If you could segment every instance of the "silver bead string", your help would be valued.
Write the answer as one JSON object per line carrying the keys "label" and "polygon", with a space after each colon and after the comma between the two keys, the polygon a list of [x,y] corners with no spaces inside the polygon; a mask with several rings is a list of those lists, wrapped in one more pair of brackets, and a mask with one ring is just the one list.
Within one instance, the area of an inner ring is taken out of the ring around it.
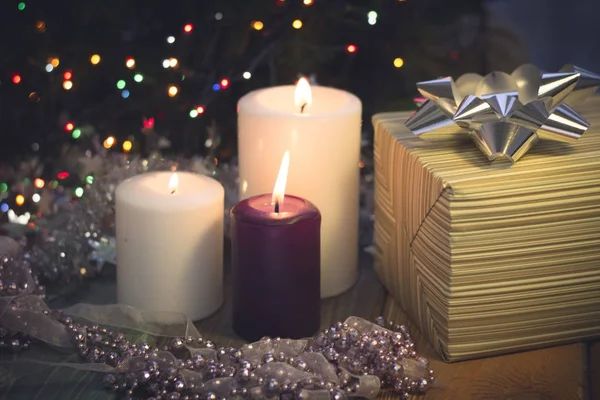
{"label": "silver bead string", "polygon": [[[316,335],[299,356],[289,356],[283,352],[263,354],[260,360],[251,362],[246,355],[258,344],[252,344],[241,347],[217,347],[212,341],[197,337],[163,338],[161,345],[151,345],[147,342],[133,343],[127,339],[125,334],[99,325],[78,323],[60,311],[44,309],[41,313],[63,325],[72,338],[74,347],[83,360],[90,363],[104,363],[120,372],[104,375],[103,382],[106,389],[117,392],[126,399],[169,400],[265,399],[276,398],[291,400],[310,399],[314,391],[328,393],[330,399],[338,400],[361,395],[361,377],[370,376],[379,378],[381,389],[390,389],[400,398],[424,394],[435,379],[427,358],[418,356],[414,342],[406,326],[384,321],[381,316],[375,321],[381,328],[363,332],[343,322],[338,322]],[[27,307],[25,302],[18,302],[19,296],[44,296],[37,281],[33,281],[26,262],[16,261],[9,257],[1,257],[0,262],[0,299],[10,298],[12,308]],[[30,348],[33,339],[17,331],[11,331],[0,322],[0,351],[20,352]],[[331,379],[322,371],[312,367],[301,357],[308,353],[322,354],[334,369],[336,379]],[[287,380],[282,364],[298,371],[310,373],[312,377],[293,381]],[[287,339],[275,338],[262,338],[258,345],[285,343]],[[218,382],[231,382],[226,394],[218,390]],[[189,349],[207,349],[211,357]],[[189,373],[193,373],[202,379],[190,379]],[[415,375],[415,371],[425,372]],[[272,371],[270,365],[276,366]]]}

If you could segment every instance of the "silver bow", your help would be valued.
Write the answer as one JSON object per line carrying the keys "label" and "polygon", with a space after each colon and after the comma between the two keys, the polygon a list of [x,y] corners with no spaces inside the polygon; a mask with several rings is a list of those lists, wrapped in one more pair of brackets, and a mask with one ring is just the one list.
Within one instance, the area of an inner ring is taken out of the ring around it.
{"label": "silver bow", "polygon": [[600,76],[573,65],[566,65],[558,73],[544,73],[534,66],[527,63],[515,69],[512,74],[494,72],[484,77],[472,73],[463,75],[455,81],[451,77],[416,83],[418,90],[428,100],[404,123],[414,134],[431,140],[454,138],[459,135],[468,134],[489,160],[504,159],[515,162],[524,155],[539,138],[569,142],[577,139],[589,128],[589,123],[571,108],[594,94],[600,83]]}

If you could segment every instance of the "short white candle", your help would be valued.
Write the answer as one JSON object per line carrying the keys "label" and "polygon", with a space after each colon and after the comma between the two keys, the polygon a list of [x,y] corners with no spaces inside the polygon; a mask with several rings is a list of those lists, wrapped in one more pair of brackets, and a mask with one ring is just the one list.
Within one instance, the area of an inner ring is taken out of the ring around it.
{"label": "short white candle", "polygon": [[359,169],[361,134],[361,102],[356,96],[341,90],[325,87],[312,87],[312,97],[307,81],[300,80],[297,91],[295,86],[283,86],[264,89],[249,93],[238,102],[238,130],[240,193],[242,199],[271,192],[282,155],[290,150],[290,166],[286,192],[309,200],[319,208],[322,216],[321,241],[321,297],[329,297],[342,293],[353,285],[358,274]]}
{"label": "short white candle", "polygon": [[123,182],[116,189],[117,282],[117,302],[143,309],[183,313],[193,320],[205,318],[217,310],[223,302],[223,254],[224,190],[221,184],[212,178],[185,172],[158,172],[138,175]]}

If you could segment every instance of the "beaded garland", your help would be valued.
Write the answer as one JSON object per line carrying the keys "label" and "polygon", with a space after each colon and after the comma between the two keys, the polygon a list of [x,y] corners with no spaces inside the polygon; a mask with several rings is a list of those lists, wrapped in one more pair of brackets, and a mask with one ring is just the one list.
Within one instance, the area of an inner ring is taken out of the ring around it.
{"label": "beaded garland", "polygon": [[[74,346],[84,361],[91,363],[102,363],[113,368],[113,373],[104,375],[103,382],[106,389],[116,391],[127,399],[167,400],[200,399],[310,399],[317,398],[344,399],[350,397],[372,397],[381,389],[392,389],[400,399],[423,394],[435,380],[427,358],[418,356],[409,330],[403,325],[397,325],[378,317],[375,326],[357,318],[355,323],[339,322],[319,333],[298,352],[274,351],[260,352],[260,348],[273,349],[293,348],[293,340],[264,338],[258,342],[240,347],[217,347],[214,343],[199,337],[173,337],[163,346],[152,346],[145,342],[132,344],[124,334],[95,324],[79,323],[65,313],[45,308],[40,313],[63,326],[70,335]],[[36,311],[35,302],[18,300],[28,298],[43,299],[43,289],[32,275],[28,263],[5,256],[0,258],[0,302],[9,301],[0,324],[0,351],[20,352],[29,348],[34,339],[16,330],[9,330],[4,324],[6,313],[25,309]],[[314,362],[323,357],[327,360],[322,364]],[[372,390],[361,386],[372,386]]]}

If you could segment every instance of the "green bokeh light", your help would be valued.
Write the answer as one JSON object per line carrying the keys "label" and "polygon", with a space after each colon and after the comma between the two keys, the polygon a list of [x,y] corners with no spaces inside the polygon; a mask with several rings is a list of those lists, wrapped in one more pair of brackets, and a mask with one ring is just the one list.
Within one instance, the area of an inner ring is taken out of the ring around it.
{"label": "green bokeh light", "polygon": [[124,89],[126,85],[126,82],[123,80],[119,80],[117,83],[117,88],[120,89]]}
{"label": "green bokeh light", "polygon": [[26,3],[25,2],[22,2],[18,3],[18,9],[19,11],[23,11],[26,7]]}
{"label": "green bokeh light", "polygon": [[86,183],[89,184],[93,184],[94,181],[94,177],[92,175],[88,175],[85,179]]}
{"label": "green bokeh light", "polygon": [[134,77],[135,82],[139,83],[143,81],[144,78],[143,75],[138,73],[139,74],[135,74]]}
{"label": "green bokeh light", "polygon": [[198,115],[198,113],[196,109],[192,109],[189,113],[190,117],[192,118],[196,118]]}
{"label": "green bokeh light", "polygon": [[78,197],[82,197],[84,193],[84,189],[80,187],[77,187],[74,191],[75,196]]}
{"label": "green bokeh light", "polygon": [[80,129],[76,129],[74,130],[73,130],[72,134],[72,138],[74,139],[78,139],[81,135],[81,131]]}
{"label": "green bokeh light", "polygon": [[1,184],[0,182],[0,193],[4,193],[8,191],[8,185],[6,183],[2,182]]}

